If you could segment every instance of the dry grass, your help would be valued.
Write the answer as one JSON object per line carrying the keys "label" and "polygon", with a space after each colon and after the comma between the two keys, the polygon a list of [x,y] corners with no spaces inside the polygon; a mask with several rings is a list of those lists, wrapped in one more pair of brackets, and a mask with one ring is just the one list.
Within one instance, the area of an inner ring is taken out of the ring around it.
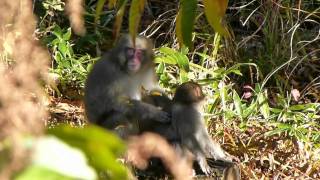
{"label": "dry grass", "polygon": [[22,142],[23,138],[29,135],[37,135],[41,134],[44,126],[44,120],[47,114],[41,103],[41,98],[44,94],[38,80],[43,77],[47,69],[48,59],[47,53],[43,48],[38,45],[33,36],[34,31],[36,26],[36,22],[32,12],[32,1],[26,0],[15,1],[9,0],[2,0],[0,3],[0,57],[1,58],[0,67],[0,98],[0,152],[8,148],[10,151],[10,157],[8,165],[1,170],[0,179],[7,179],[16,170],[22,167],[24,160],[27,156],[27,150]]}

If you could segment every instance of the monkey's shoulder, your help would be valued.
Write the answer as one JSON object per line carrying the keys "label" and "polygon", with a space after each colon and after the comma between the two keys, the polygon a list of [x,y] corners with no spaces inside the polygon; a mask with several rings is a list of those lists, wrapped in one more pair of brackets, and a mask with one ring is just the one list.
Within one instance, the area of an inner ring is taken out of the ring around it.
{"label": "monkey's shoulder", "polygon": [[124,76],[122,72],[119,67],[115,65],[116,64],[111,61],[106,59],[99,59],[94,65],[88,77],[88,81],[111,81],[119,79],[123,77]]}
{"label": "monkey's shoulder", "polygon": [[172,106],[172,110],[175,111],[180,112],[178,111],[192,112],[196,112],[194,111],[198,112],[199,110],[196,104],[184,104],[186,103],[173,102]]}

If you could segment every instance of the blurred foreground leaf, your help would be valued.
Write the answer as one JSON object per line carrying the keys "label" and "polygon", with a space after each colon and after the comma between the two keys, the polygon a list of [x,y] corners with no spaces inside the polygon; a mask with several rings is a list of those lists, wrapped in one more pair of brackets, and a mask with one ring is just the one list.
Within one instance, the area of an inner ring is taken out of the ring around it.
{"label": "blurred foreground leaf", "polygon": [[71,180],[75,178],[68,177],[54,171],[40,166],[35,165],[31,165],[33,166],[28,167],[25,171],[16,178],[16,180],[40,180],[44,179],[49,180],[57,180],[55,179],[64,180]]}
{"label": "blurred foreground leaf", "polygon": [[124,153],[125,147],[124,145],[118,137],[102,128],[93,125],[82,128],[78,128],[67,126],[61,126],[53,129],[49,129],[48,133],[56,136],[70,145],[78,148],[82,150],[86,155],[89,159],[90,165],[100,172],[103,172],[108,178],[113,179],[127,179],[127,171],[125,167],[115,159]]}
{"label": "blurred foreground leaf", "polygon": [[25,180],[58,179],[66,180],[71,179],[97,179],[96,171],[91,167],[87,164],[87,159],[84,153],[78,149],[72,147],[57,138],[53,136],[47,136],[34,140],[34,150],[32,153],[32,162],[22,173],[18,175],[17,180]]}

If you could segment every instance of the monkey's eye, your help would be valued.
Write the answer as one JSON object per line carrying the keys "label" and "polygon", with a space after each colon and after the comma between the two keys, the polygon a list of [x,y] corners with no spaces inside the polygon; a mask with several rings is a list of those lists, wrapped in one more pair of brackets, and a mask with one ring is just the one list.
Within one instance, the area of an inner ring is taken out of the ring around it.
{"label": "monkey's eye", "polygon": [[128,48],[130,47],[126,48],[126,50],[125,50],[128,57],[133,57],[135,53],[135,49],[133,48]]}

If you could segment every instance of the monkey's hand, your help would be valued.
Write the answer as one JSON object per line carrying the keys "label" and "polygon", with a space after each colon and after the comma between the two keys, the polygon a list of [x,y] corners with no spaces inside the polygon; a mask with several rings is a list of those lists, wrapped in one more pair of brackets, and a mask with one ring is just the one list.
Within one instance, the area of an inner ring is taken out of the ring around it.
{"label": "monkey's hand", "polygon": [[152,120],[157,121],[163,123],[169,123],[171,120],[170,115],[166,112],[165,112],[154,106],[150,104],[137,100],[131,100],[132,109],[131,107],[132,112],[136,117],[142,121],[148,121]]}
{"label": "monkey's hand", "polygon": [[209,176],[213,173],[213,169],[207,164],[206,158],[201,156],[202,157],[197,157],[197,160],[202,171],[208,176]]}

